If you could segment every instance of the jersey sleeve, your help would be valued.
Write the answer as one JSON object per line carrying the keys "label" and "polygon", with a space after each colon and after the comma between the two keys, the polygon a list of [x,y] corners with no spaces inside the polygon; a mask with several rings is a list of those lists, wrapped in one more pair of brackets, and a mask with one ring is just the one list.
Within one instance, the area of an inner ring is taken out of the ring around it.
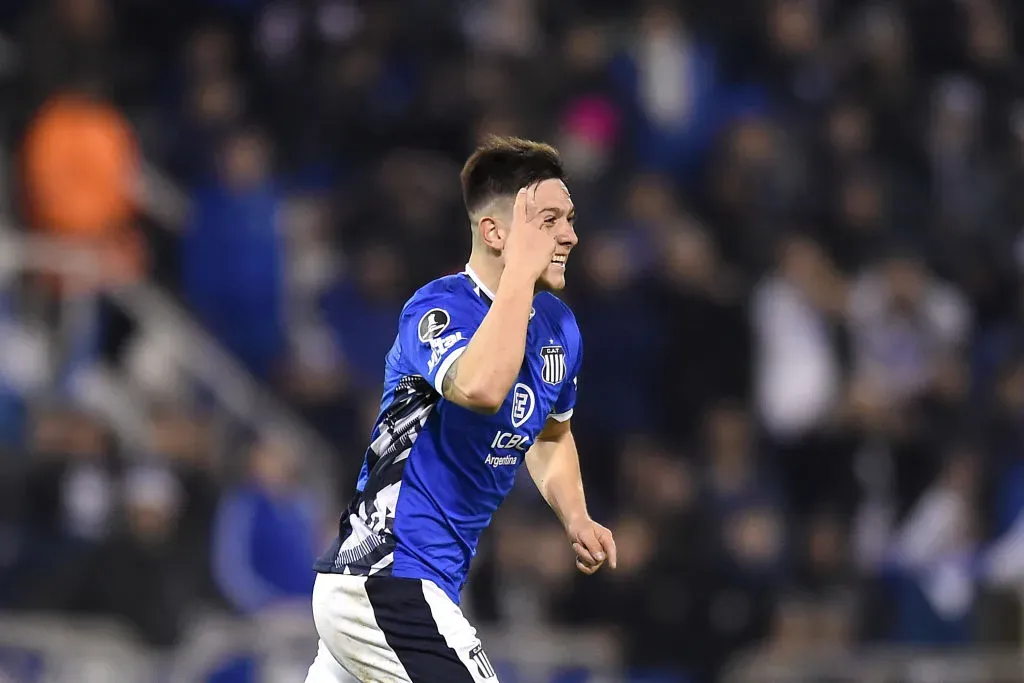
{"label": "jersey sleeve", "polygon": [[570,360],[571,366],[562,387],[549,418],[564,423],[572,417],[577,395],[577,386],[578,376],[582,363],[582,341],[578,329],[574,329],[575,352]]}
{"label": "jersey sleeve", "polygon": [[403,358],[411,367],[412,372],[426,378],[440,394],[443,380],[450,367],[464,351],[480,322],[477,314],[454,292],[436,292],[416,295],[404,308],[399,325],[399,336]]}

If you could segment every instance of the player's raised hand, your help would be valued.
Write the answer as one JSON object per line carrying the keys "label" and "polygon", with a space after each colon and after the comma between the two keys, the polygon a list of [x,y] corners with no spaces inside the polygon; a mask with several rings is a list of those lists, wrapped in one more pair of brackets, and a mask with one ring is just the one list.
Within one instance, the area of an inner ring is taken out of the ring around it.
{"label": "player's raised hand", "polygon": [[588,520],[582,524],[569,530],[570,539],[576,556],[576,567],[585,574],[590,575],[595,573],[606,561],[613,570],[617,565],[617,551],[612,531],[592,520]]}
{"label": "player's raised hand", "polygon": [[535,282],[551,264],[557,244],[551,233],[545,229],[543,212],[537,206],[536,195],[542,183],[528,186],[519,191],[514,202],[512,225],[504,248],[505,268],[529,277],[531,282]]}

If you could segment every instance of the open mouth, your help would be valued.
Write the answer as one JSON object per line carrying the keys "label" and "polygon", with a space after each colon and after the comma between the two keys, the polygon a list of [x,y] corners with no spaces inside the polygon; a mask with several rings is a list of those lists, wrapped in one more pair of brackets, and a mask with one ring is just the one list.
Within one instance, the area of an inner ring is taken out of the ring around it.
{"label": "open mouth", "polygon": [[551,260],[552,265],[556,265],[564,269],[566,265],[567,255],[555,255]]}

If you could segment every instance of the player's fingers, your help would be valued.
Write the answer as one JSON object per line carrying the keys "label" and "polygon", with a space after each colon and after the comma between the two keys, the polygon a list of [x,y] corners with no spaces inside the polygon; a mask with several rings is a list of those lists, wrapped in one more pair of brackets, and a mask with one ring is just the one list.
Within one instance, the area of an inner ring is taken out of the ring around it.
{"label": "player's fingers", "polygon": [[525,217],[527,221],[532,221],[538,217],[539,213],[537,208],[536,195],[540,182],[535,182],[526,188],[526,213]]}
{"label": "player's fingers", "polygon": [[515,199],[513,209],[514,219],[520,222],[526,222],[528,219],[527,206],[529,199],[528,187],[524,187],[519,190]]}
{"label": "player's fingers", "polygon": [[603,547],[597,536],[596,530],[593,526],[579,534],[578,541],[586,548],[596,561],[601,562],[605,561],[606,555]]}
{"label": "player's fingers", "polygon": [[609,565],[612,569],[616,569],[617,565],[617,550],[615,541],[613,535],[609,529],[602,529],[600,536],[601,543],[607,555]]}
{"label": "player's fingers", "polygon": [[573,549],[577,556],[577,561],[581,560],[588,565],[593,565],[599,563],[590,552],[581,544],[575,541],[572,545]]}
{"label": "player's fingers", "polygon": [[576,561],[576,566],[579,571],[587,575],[591,575],[595,573],[600,566],[590,566],[585,564],[578,559]]}

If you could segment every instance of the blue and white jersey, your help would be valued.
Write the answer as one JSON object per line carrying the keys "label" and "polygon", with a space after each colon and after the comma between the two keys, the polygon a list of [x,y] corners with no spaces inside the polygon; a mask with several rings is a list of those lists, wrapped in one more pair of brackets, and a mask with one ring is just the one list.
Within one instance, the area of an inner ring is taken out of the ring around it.
{"label": "blue and white jersey", "polygon": [[550,417],[563,422],[572,416],[582,352],[580,332],[571,310],[550,292],[536,295],[528,327],[524,363],[510,393],[496,415],[481,415],[442,398],[441,385],[446,372],[464,351],[491,304],[493,295],[468,267],[465,273],[436,279],[415,293],[402,310],[397,338],[386,358],[384,395],[354,496],[340,521],[339,537],[315,565],[316,572],[430,579],[457,603],[481,534],[512,487],[525,454]]}

